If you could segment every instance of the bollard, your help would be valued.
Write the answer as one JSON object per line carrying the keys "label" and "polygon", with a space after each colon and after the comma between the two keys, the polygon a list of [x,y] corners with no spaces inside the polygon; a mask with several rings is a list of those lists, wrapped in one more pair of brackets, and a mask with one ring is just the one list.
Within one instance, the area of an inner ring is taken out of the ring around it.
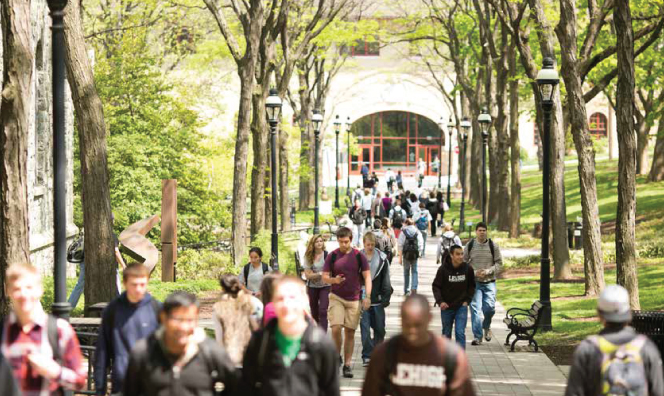
{"label": "bollard", "polygon": [[575,223],[573,222],[567,222],[567,228],[568,246],[569,250],[574,248],[574,237]]}
{"label": "bollard", "polygon": [[584,249],[583,248],[583,236],[582,234],[583,226],[582,222],[576,222],[574,228],[574,246],[576,250]]}

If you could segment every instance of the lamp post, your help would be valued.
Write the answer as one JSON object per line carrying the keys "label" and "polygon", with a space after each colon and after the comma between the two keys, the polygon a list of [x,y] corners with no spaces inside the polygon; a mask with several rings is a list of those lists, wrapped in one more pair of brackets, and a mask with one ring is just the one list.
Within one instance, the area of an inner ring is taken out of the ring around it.
{"label": "lamp post", "polygon": [[438,190],[442,189],[442,155],[444,136],[444,130],[443,132],[444,125],[444,121],[443,117],[441,117],[438,126],[439,124],[440,134],[440,148],[439,153],[442,154],[438,157],[440,158],[438,168]]}
{"label": "lamp post", "polygon": [[314,175],[315,179],[314,186],[315,184],[315,195],[314,218],[314,225],[313,232],[316,236],[319,232],[319,179],[318,175],[319,171],[319,152],[320,130],[321,124],[323,120],[323,117],[319,110],[314,110],[313,112],[312,121],[314,129],[315,139],[315,171]]}
{"label": "lamp post", "polygon": [[468,132],[471,128],[471,124],[467,117],[464,117],[460,124],[463,131],[461,136],[463,143],[461,177],[461,182],[462,190],[460,210],[460,232],[464,231],[465,224],[464,220],[465,212],[465,183],[466,179],[465,174],[467,144]]}
{"label": "lamp post", "polygon": [[449,140],[448,145],[448,172],[447,195],[447,203],[448,207],[451,207],[450,190],[451,192],[451,174],[452,152],[452,135],[455,125],[450,117],[447,125],[448,129]]}
{"label": "lamp post", "polygon": [[347,138],[347,152],[348,164],[347,187],[347,195],[350,199],[351,195],[350,184],[351,162],[350,147],[350,142],[351,126],[350,117],[347,117],[347,120],[345,126],[346,126]]}
{"label": "lamp post", "polygon": [[53,156],[54,178],[53,202],[54,216],[54,302],[52,306],[52,311],[55,316],[68,320],[71,308],[66,299],[66,237],[66,170],[67,162],[66,158],[65,127],[65,73],[64,10],[68,2],[67,0],[49,0],[48,4],[52,21],[52,84],[53,106]]}
{"label": "lamp post", "polygon": [[276,155],[277,139],[277,129],[281,112],[282,102],[278,94],[277,90],[272,88],[266,102],[266,110],[270,128],[271,140],[271,192],[272,214],[272,226],[271,247],[273,263],[273,270],[279,271],[278,256],[278,245],[277,222],[277,171]]}
{"label": "lamp post", "polygon": [[481,202],[482,220],[486,225],[487,188],[486,165],[486,152],[488,145],[489,130],[492,119],[488,112],[487,108],[483,108],[481,113],[478,117],[478,121],[480,125],[482,134],[482,140],[483,144],[482,149],[482,197]]}
{"label": "lamp post", "polygon": [[335,171],[336,175],[335,180],[335,208],[340,208],[339,201],[339,135],[341,127],[341,122],[338,114],[334,122],[336,146],[335,151]]}
{"label": "lamp post", "polygon": [[552,58],[547,57],[543,59],[543,68],[539,72],[536,80],[540,90],[541,98],[541,103],[544,115],[543,142],[543,215],[541,249],[540,300],[543,306],[543,314],[540,324],[541,331],[547,331],[552,330],[550,291],[550,260],[549,255],[550,189],[549,181],[550,175],[550,143],[551,115],[554,103],[553,99],[555,92],[555,88],[559,81],[558,73],[554,68],[554,62]]}

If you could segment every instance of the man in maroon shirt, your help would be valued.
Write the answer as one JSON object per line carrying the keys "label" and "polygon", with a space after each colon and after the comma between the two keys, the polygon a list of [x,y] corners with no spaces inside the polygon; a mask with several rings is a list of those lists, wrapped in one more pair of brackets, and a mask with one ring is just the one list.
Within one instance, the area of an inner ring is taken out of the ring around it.
{"label": "man in maroon shirt", "polygon": [[[353,373],[350,364],[354,347],[354,334],[358,326],[361,313],[360,302],[362,283],[365,287],[367,296],[371,295],[372,283],[369,264],[364,256],[357,250],[351,247],[352,232],[349,228],[341,227],[337,232],[337,240],[340,247],[328,255],[323,268],[323,281],[332,285],[329,297],[328,320],[331,327],[331,333],[339,354],[341,354],[342,338],[342,327],[344,335],[343,345],[344,357],[343,375],[347,378],[353,378]],[[362,309],[369,309],[372,301],[368,297],[361,301]]]}

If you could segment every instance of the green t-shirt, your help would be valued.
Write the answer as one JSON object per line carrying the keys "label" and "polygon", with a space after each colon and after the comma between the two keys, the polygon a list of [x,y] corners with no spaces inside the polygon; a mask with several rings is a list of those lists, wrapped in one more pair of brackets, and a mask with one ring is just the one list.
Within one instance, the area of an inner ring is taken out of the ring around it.
{"label": "green t-shirt", "polygon": [[300,350],[301,345],[302,335],[294,337],[290,337],[283,335],[277,326],[276,333],[276,343],[279,350],[283,357],[284,365],[289,368],[290,366],[295,359],[297,355]]}

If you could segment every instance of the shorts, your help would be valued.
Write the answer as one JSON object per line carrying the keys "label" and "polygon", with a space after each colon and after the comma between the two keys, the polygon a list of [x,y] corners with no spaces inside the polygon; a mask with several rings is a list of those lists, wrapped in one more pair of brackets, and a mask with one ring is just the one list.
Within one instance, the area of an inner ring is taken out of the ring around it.
{"label": "shorts", "polygon": [[330,326],[342,326],[348,329],[356,330],[359,324],[361,312],[360,307],[360,301],[350,301],[343,299],[332,293],[329,294],[328,321]]}

